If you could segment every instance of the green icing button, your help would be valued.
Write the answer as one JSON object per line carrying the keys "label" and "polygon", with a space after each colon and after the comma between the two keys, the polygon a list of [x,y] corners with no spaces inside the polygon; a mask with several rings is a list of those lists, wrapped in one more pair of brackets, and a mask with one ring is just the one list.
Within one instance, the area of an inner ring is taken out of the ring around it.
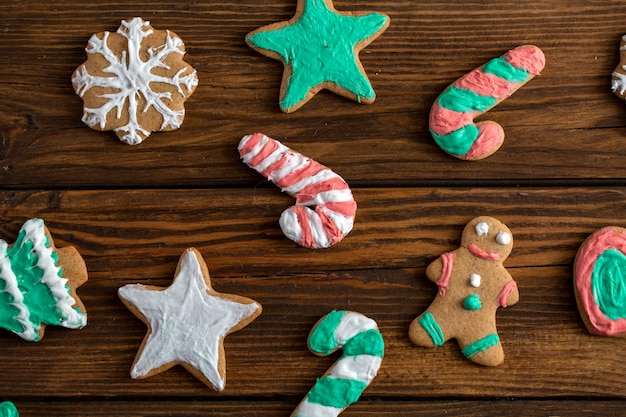
{"label": "green icing button", "polygon": [[482,303],[479,296],[475,294],[472,294],[465,298],[465,299],[463,303],[463,307],[467,310],[478,310],[482,307]]}

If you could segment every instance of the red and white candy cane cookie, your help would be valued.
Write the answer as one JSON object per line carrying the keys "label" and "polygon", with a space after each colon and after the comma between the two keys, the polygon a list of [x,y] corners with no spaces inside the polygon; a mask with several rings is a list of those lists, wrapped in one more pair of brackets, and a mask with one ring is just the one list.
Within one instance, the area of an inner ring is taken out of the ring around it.
{"label": "red and white candy cane cookie", "polygon": [[509,51],[501,57],[493,59],[462,77],[449,86],[437,99],[431,108],[429,124],[430,131],[437,144],[446,152],[460,159],[469,160],[478,160],[493,154],[502,145],[504,138],[504,129],[494,121],[473,122],[474,118],[486,112],[511,95],[541,71],[545,65],[544,53],[538,47],[531,45],[524,45]]}
{"label": "red and white candy cane cookie", "polygon": [[261,133],[243,136],[239,144],[238,149],[243,162],[280,187],[284,191],[296,199],[296,204],[285,210],[280,217],[279,223],[285,235],[303,247],[315,249],[329,247],[338,242],[352,230],[357,206],[350,189],[344,179],[325,166],[286,147],[279,142]]}

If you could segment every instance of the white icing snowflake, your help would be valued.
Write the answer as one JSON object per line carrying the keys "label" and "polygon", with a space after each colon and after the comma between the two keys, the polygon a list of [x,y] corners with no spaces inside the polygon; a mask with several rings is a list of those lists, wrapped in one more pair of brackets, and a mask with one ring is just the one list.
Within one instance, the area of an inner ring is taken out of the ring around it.
{"label": "white icing snowflake", "polygon": [[76,93],[83,98],[85,103],[82,121],[92,128],[102,130],[114,130],[120,140],[132,145],[139,144],[155,130],[174,130],[181,126],[185,113],[184,102],[193,92],[198,84],[197,72],[183,61],[184,42],[170,31],[153,30],[149,22],[137,17],[128,22],[123,20],[116,33],[105,32],[92,35],[87,46],[88,59],[73,74],[72,81]]}

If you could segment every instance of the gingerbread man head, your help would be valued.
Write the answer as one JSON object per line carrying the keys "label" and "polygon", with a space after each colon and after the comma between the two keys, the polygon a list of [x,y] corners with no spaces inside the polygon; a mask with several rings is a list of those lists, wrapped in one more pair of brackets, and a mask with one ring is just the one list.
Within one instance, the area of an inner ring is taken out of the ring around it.
{"label": "gingerbread man head", "polygon": [[470,221],[463,230],[461,241],[461,246],[466,248],[474,255],[484,259],[490,259],[502,262],[509,256],[513,247],[513,241],[512,234],[508,227],[495,218],[486,216],[480,216]]}

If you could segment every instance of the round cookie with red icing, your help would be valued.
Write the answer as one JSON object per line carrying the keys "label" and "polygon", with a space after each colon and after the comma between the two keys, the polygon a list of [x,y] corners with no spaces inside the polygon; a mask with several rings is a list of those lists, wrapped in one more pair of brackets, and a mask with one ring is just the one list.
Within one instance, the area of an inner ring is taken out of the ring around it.
{"label": "round cookie with red icing", "polygon": [[583,320],[589,332],[599,335],[610,336],[626,333],[626,229],[614,226],[609,226],[598,230],[588,237],[581,246],[577,254],[574,266],[574,287],[578,306]]}
{"label": "round cookie with red icing", "polygon": [[462,234],[461,247],[443,254],[426,268],[426,276],[440,288],[429,308],[410,324],[409,335],[412,342],[420,346],[431,347],[442,346],[448,339],[456,339],[464,356],[475,363],[487,366],[495,366],[504,362],[504,354],[496,328],[496,312],[498,308],[512,305],[518,302],[519,296],[517,285],[503,265],[503,261],[509,256],[513,246],[512,234],[508,227],[493,217],[482,216],[469,221]]}

